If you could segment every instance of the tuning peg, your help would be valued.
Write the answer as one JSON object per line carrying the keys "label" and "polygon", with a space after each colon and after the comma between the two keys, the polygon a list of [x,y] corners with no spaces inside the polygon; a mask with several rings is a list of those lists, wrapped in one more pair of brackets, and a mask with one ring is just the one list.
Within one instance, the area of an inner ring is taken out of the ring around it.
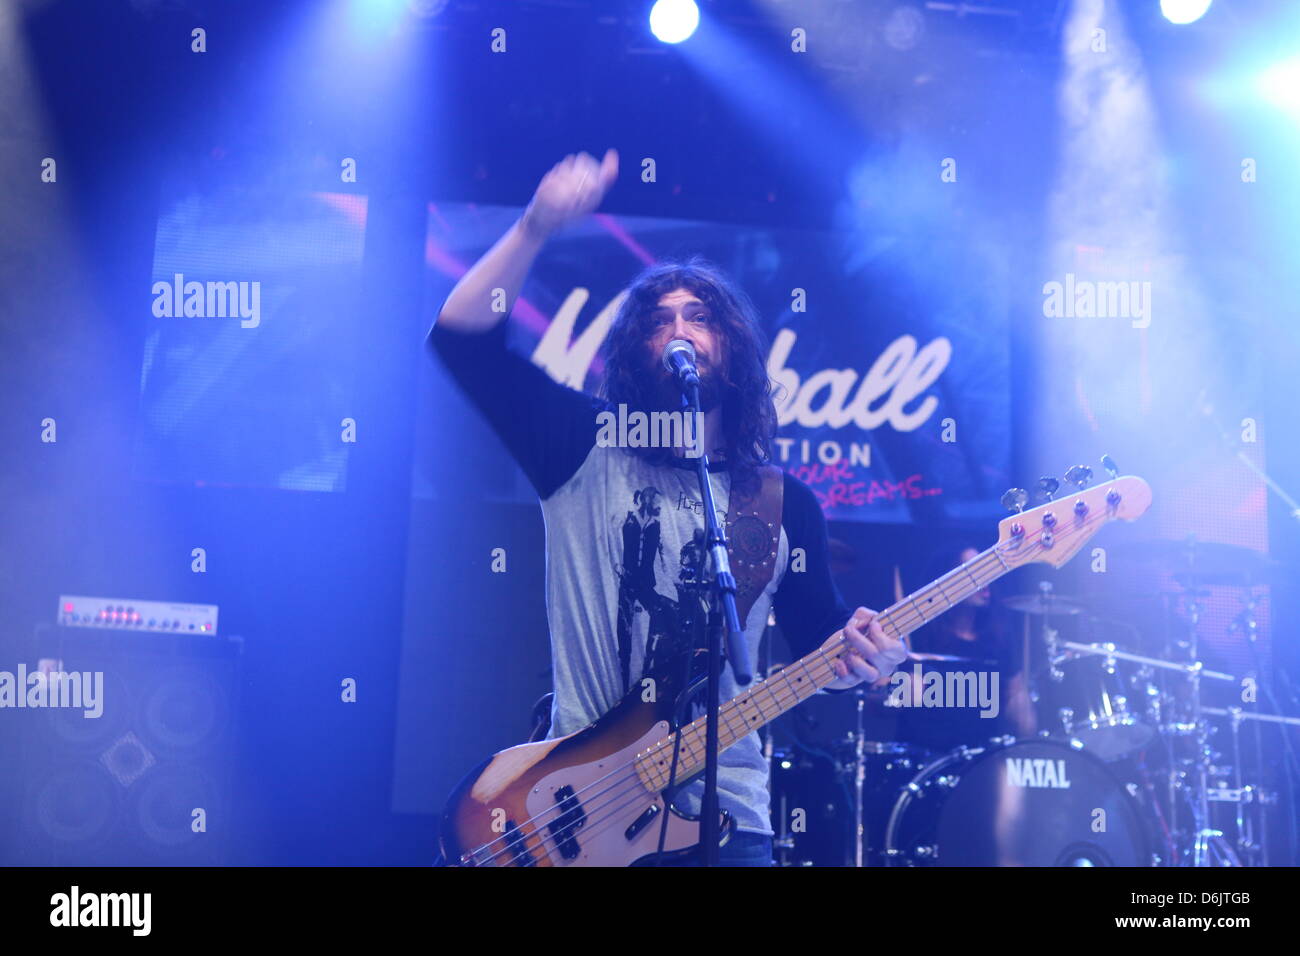
{"label": "tuning peg", "polygon": [[1085,465],[1076,465],[1068,469],[1064,477],[1065,481],[1070,484],[1081,490],[1091,481],[1093,474],[1092,469]]}
{"label": "tuning peg", "polygon": [[1012,488],[1005,492],[1001,499],[1001,505],[1010,512],[1014,512],[1018,513],[1023,511],[1025,505],[1028,501],[1028,494],[1024,489],[1016,488]]}
{"label": "tuning peg", "polygon": [[1119,470],[1113,459],[1107,454],[1101,455],[1101,463],[1104,468],[1112,479],[1119,477]]}
{"label": "tuning peg", "polygon": [[1059,489],[1060,483],[1056,478],[1049,476],[1044,476],[1039,479],[1036,491],[1036,497],[1041,501],[1051,501],[1057,490]]}

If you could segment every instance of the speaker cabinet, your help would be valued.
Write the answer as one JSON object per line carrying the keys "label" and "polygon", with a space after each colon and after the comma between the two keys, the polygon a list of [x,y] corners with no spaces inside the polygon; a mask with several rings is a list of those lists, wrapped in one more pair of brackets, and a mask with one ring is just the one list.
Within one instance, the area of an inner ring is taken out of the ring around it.
{"label": "speaker cabinet", "polygon": [[[60,661],[63,674],[81,674],[83,684],[99,687],[98,701],[83,693],[79,706],[37,707],[6,710],[19,732],[17,777],[10,798],[16,805],[10,820],[16,824],[0,853],[21,865],[217,865],[225,862],[234,825],[231,798],[242,642],[237,638],[143,635],[119,632],[52,628],[35,638],[33,658],[22,662],[33,671],[40,659]],[[75,699],[70,686],[61,704]]]}

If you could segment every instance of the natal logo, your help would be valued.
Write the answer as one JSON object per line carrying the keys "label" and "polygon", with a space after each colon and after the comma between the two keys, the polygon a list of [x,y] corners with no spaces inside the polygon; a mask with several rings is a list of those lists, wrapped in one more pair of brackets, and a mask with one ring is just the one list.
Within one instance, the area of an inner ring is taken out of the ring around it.
{"label": "natal logo", "polygon": [[1069,789],[1071,785],[1067,775],[1065,761],[1060,759],[1055,760],[1032,758],[1006,758],[1005,763],[1007,785],[1016,787]]}

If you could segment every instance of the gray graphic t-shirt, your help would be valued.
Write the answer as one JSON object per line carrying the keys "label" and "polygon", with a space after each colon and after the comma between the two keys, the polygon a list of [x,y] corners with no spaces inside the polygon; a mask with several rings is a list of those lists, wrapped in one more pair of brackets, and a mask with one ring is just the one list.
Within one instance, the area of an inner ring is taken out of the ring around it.
{"label": "gray graphic t-shirt", "polygon": [[[554,678],[551,737],[577,732],[613,708],[653,668],[673,665],[663,655],[682,646],[674,630],[682,596],[682,569],[701,539],[704,519],[693,461],[658,466],[622,449],[596,445],[597,416],[605,403],[554,381],[540,368],[506,347],[505,325],[483,334],[463,334],[435,328],[430,340],[457,382],[488,420],[527,475],[540,498],[546,527],[546,595]],[[795,654],[804,656],[845,624],[850,615],[828,574],[825,522],[811,490],[787,474],[784,479],[782,524],[774,575],[743,621],[753,658],[771,610]],[[756,732],[724,751],[719,760],[719,800],[742,830],[771,834],[767,769]],[[719,520],[726,521],[731,480],[724,467],[710,473]],[[696,780],[676,798],[679,808],[697,812],[703,781]],[[723,671],[722,700],[740,692],[728,667]],[[791,569],[794,550],[800,548],[801,560]]]}

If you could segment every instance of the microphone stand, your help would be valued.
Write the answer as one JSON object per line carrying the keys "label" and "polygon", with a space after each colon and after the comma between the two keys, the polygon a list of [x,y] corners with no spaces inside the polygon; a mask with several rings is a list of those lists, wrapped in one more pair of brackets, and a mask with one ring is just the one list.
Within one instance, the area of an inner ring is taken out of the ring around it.
{"label": "microphone stand", "polygon": [[[705,548],[712,556],[712,582],[708,578],[708,570],[701,568],[702,597],[712,591],[714,600],[710,601],[706,627],[709,647],[706,705],[706,754],[704,792],[701,804],[700,835],[704,866],[714,867],[719,865],[719,806],[717,786],[719,747],[718,737],[722,659],[722,629],[725,622],[728,639],[728,655],[737,684],[744,687],[752,681],[752,666],[736,606],[736,582],[730,568],[725,532],[718,520],[708,469],[708,458],[701,446],[695,462],[703,507],[706,533]],[[681,374],[679,381],[683,390],[683,410],[685,414],[701,413],[698,376],[692,373]],[[696,441],[702,445],[704,436],[696,434]]]}

